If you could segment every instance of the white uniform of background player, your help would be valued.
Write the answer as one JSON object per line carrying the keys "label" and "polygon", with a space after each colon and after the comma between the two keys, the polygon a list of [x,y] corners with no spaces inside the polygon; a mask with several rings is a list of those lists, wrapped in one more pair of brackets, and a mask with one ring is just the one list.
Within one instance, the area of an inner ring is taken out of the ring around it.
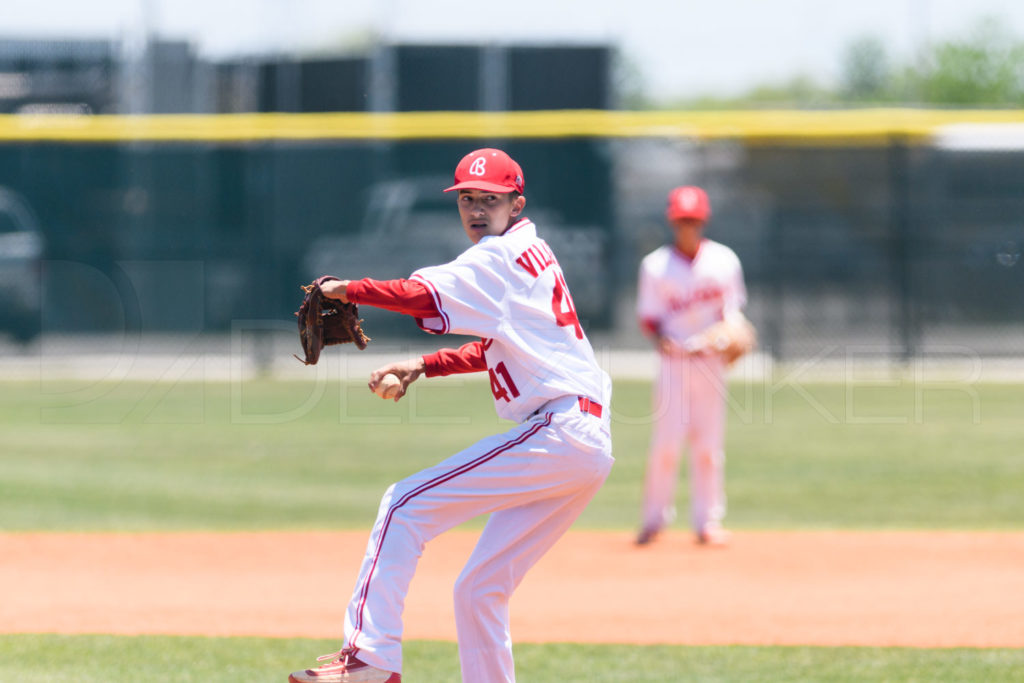
{"label": "white uniform of background player", "polygon": [[660,530],[674,519],[676,486],[681,452],[689,452],[690,505],[692,526],[699,543],[724,544],[729,536],[722,526],[726,508],[724,485],[724,440],[726,397],[724,360],[717,354],[699,347],[700,334],[718,320],[742,315],[746,294],[740,261],[729,247],[703,237],[703,228],[711,213],[707,194],[700,188],[688,186],[676,188],[669,195],[667,218],[674,231],[674,243],[660,247],[642,260],[639,270],[637,309],[641,327],[654,341],[660,353],[660,367],[653,398],[653,425],[645,484],[642,527],[636,542],[641,545],[651,542]]}
{"label": "white uniform of background player", "polygon": [[478,336],[481,340],[380,369],[371,374],[371,388],[389,371],[403,379],[400,397],[417,377],[486,370],[497,414],[518,424],[507,432],[486,439],[390,487],[383,498],[345,619],[346,643],[337,660],[320,668],[292,674],[292,681],[401,680],[403,601],[426,541],[476,516],[491,515],[455,587],[455,614],[463,681],[475,683],[515,680],[509,625],[509,597],[526,573],[572,524],[605,480],[612,465],[609,417],[611,382],[597,364],[591,346],[578,321],[564,277],[552,251],[538,235],[534,223],[520,215],[524,204],[522,170],[502,151],[484,148],[467,155],[457,167],[455,189],[464,229],[474,244],[453,262],[416,271],[409,280],[327,283],[323,290],[330,296],[410,314],[428,332]]}

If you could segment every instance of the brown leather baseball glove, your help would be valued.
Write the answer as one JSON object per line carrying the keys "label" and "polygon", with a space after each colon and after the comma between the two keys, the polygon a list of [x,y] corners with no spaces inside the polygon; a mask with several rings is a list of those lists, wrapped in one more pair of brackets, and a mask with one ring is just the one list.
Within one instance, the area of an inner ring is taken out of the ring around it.
{"label": "brown leather baseball glove", "polygon": [[757,342],[756,330],[750,322],[744,317],[735,317],[715,323],[686,343],[687,350],[692,353],[715,353],[720,354],[727,364],[731,364],[754,349]]}
{"label": "brown leather baseball glove", "polygon": [[346,303],[324,296],[320,287],[323,282],[339,279],[331,276],[324,276],[301,288],[306,294],[297,312],[299,336],[305,359],[294,356],[307,365],[317,363],[324,346],[353,342],[362,351],[371,339],[362,330],[357,305],[353,303]]}

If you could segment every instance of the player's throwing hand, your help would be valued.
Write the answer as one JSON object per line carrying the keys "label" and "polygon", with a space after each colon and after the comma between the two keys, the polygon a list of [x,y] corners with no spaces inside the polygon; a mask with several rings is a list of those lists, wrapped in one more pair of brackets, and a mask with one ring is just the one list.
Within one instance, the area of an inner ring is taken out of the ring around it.
{"label": "player's throwing hand", "polygon": [[400,382],[399,386],[393,393],[389,392],[389,397],[396,401],[402,398],[407,392],[409,385],[420,377],[426,369],[422,358],[418,358],[389,364],[375,370],[370,375],[368,383],[369,390],[377,393],[383,379],[388,375],[396,377]]}

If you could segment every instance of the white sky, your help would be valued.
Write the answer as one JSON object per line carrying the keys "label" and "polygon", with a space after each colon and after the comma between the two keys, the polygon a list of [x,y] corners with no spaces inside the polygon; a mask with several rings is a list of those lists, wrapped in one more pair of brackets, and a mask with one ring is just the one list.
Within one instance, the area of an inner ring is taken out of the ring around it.
{"label": "white sky", "polygon": [[828,84],[838,75],[843,49],[851,40],[870,33],[886,40],[892,57],[902,60],[927,41],[966,35],[981,17],[993,16],[1024,41],[1024,0],[701,0],[516,0],[508,5],[473,3],[463,0],[0,0],[0,38],[73,37],[120,39],[139,34],[147,24],[161,37],[191,40],[206,57],[216,58],[284,50],[319,51],[365,41],[377,33],[395,42],[522,43],[611,43],[638,68],[649,93],[657,98],[736,94],[754,85],[806,74]]}

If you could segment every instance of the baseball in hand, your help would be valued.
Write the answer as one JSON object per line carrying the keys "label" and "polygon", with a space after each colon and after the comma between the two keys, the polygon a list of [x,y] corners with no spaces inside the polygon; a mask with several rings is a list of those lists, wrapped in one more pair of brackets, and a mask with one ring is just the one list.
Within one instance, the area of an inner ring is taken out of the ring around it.
{"label": "baseball in hand", "polygon": [[401,380],[395,374],[389,373],[384,375],[378,383],[374,391],[376,395],[383,399],[392,399],[397,395],[401,388]]}

